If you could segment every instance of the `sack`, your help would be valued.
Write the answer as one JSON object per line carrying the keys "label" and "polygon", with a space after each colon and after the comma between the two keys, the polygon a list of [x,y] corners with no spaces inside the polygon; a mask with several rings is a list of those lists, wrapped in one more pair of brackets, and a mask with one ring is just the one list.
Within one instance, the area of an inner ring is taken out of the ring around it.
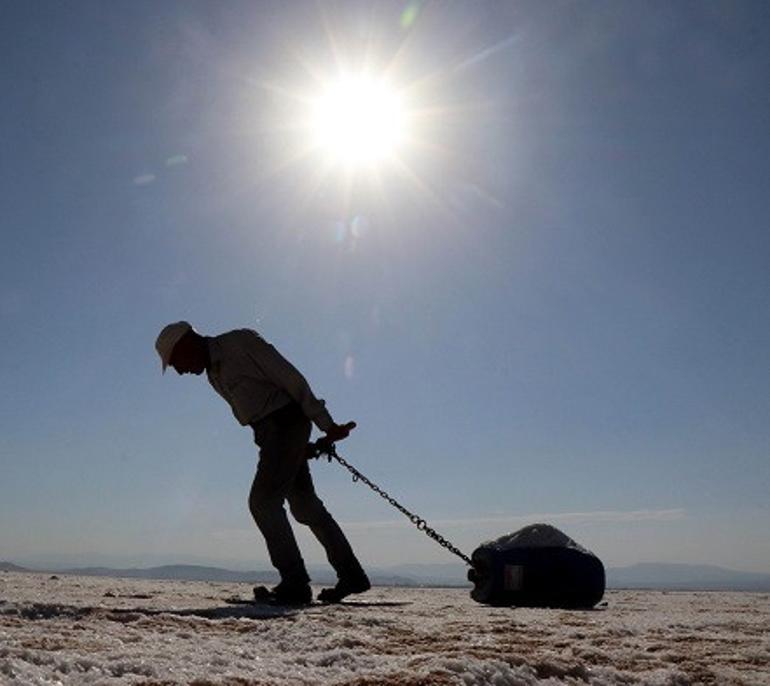
{"label": "sack", "polygon": [[605,588],[605,569],[599,558],[554,527],[546,524],[534,524],[493,541],[482,544],[472,553],[473,569],[469,571],[468,578],[475,584],[470,596],[477,602],[497,606],[568,608],[592,608],[602,599]]}

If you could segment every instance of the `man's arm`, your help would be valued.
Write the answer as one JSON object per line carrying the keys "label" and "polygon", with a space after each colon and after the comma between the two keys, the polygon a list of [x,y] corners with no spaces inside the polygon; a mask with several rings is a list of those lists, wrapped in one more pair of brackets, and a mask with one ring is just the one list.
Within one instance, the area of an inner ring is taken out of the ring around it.
{"label": "man's arm", "polygon": [[274,346],[255,334],[255,343],[249,353],[253,355],[253,361],[261,368],[268,378],[280,388],[286,391],[291,398],[300,405],[304,413],[327,437],[332,442],[346,438],[355,426],[355,421],[342,425],[336,424],[326,408],[323,400],[316,398],[304,376],[285,358],[278,351]]}

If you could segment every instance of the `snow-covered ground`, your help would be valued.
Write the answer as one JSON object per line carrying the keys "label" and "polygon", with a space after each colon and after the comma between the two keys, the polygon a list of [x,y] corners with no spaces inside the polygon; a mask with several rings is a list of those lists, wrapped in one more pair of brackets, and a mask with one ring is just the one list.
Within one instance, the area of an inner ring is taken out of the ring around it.
{"label": "snow-covered ground", "polygon": [[268,685],[295,684],[423,686],[462,684],[526,685],[533,684],[770,684],[770,598],[767,594],[715,593],[608,592],[604,605],[593,611],[575,611],[490,608],[474,603],[465,590],[377,588],[347,604],[290,610],[226,604],[225,599],[233,595],[248,596],[249,586],[200,582],[178,582],[0,573],[0,684],[196,684]]}

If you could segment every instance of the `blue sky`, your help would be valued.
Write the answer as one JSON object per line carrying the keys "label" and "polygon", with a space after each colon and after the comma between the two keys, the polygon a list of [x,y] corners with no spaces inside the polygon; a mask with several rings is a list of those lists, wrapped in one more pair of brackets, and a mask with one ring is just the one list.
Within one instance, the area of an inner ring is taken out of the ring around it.
{"label": "blue sky", "polygon": [[[614,565],[646,561],[710,562],[747,570],[770,571],[770,307],[770,135],[770,10],[765,2],[658,3],[574,2],[474,3],[39,2],[3,4],[1,16],[0,313],[5,350],[0,362],[0,558],[38,564],[203,561],[251,568],[268,564],[245,504],[257,456],[248,433],[203,379],[161,375],[153,342],[162,325],[186,317],[204,334],[254,326],[298,366],[338,421],[356,420],[360,425],[339,451],[468,553],[480,542],[536,521],[551,521]],[[315,79],[367,60],[409,93],[414,139],[400,151],[401,163],[350,177],[301,150],[297,108]],[[316,486],[368,564],[454,561],[338,466],[315,464]],[[323,553],[302,533],[308,561],[320,561]]]}

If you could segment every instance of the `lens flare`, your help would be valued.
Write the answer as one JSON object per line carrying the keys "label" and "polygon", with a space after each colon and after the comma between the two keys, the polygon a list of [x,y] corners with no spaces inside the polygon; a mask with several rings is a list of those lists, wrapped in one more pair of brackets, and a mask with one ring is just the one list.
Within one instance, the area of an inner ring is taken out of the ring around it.
{"label": "lens flare", "polygon": [[408,4],[402,12],[400,18],[400,24],[403,29],[408,29],[413,26],[420,12],[422,2],[414,0]]}
{"label": "lens flare", "polygon": [[351,355],[347,355],[345,359],[344,366],[344,374],[347,379],[352,379],[355,373],[355,358]]}

